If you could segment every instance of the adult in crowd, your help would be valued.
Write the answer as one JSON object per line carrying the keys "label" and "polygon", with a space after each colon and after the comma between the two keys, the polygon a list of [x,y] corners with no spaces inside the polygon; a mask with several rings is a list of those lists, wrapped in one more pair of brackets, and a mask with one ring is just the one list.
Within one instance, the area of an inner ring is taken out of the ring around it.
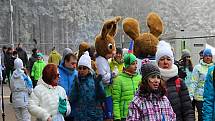
{"label": "adult in crowd", "polygon": [[192,73],[192,87],[193,91],[192,91],[194,96],[195,106],[197,107],[198,115],[198,121],[202,121],[203,120],[202,117],[202,110],[204,99],[203,101],[204,86],[205,82],[205,78],[207,74],[208,70],[208,68],[214,65],[212,59],[212,54],[211,49],[206,49],[208,48],[204,49],[203,54],[203,59],[200,60],[200,63],[195,66]]}
{"label": "adult in crowd", "polygon": [[58,66],[59,65],[61,60],[61,56],[55,49],[55,47],[53,47],[48,59],[48,63],[53,63],[57,65]]}
{"label": "adult in crowd", "polygon": [[[60,76],[59,81],[59,86],[61,86],[65,89],[67,97],[69,98],[71,95],[71,93],[74,81],[77,78],[78,74],[78,73],[76,69],[77,59],[77,57],[73,54],[71,49],[67,48],[65,50],[64,48],[63,57],[61,63],[58,67]],[[65,118],[66,121],[72,121],[73,119],[73,108],[75,107],[72,107],[72,111],[71,111],[70,115]]]}
{"label": "adult in crowd", "polygon": [[[37,60],[37,55],[38,51],[37,48],[33,48],[32,50],[32,54],[30,58],[29,57],[28,66],[28,70],[30,74],[32,72],[32,68],[34,64],[34,62],[38,61]],[[32,76],[31,79],[33,79]]]}
{"label": "adult in crowd", "polygon": [[12,74],[14,67],[14,60],[12,56],[13,56],[13,50],[10,46],[7,50],[6,54],[5,55],[4,65],[5,64],[6,75],[8,79],[8,83],[10,83],[10,78]]}
{"label": "adult in crowd", "polygon": [[140,84],[139,88],[135,96],[131,102],[129,106],[128,113],[127,121],[151,121],[155,120],[160,121],[174,121],[176,120],[176,116],[167,97],[165,95],[166,91],[165,87],[161,84],[161,80],[162,82],[160,71],[158,67],[152,64],[148,63],[147,64],[143,64],[141,68],[142,80]]}
{"label": "adult in crowd", "polygon": [[215,66],[211,66],[213,67],[209,67],[205,82],[204,89],[203,99],[204,99],[202,111],[203,111],[203,116],[202,114],[203,121],[214,121],[215,119],[215,71],[214,73]]}
{"label": "adult in crowd", "polygon": [[5,78],[6,80],[6,75],[5,62],[5,57],[7,49],[7,48],[8,47],[4,46],[3,45],[1,55],[1,59],[2,73],[2,78],[3,76],[2,83],[5,84],[6,84]]}
{"label": "adult in crowd", "polygon": [[36,86],[39,79],[41,79],[43,70],[46,65],[45,61],[43,59],[43,54],[41,53],[37,53],[37,60],[33,65],[31,75],[32,79],[33,78],[32,82],[33,80],[33,87],[35,87]]}
{"label": "adult in crowd", "polygon": [[174,111],[176,115],[176,120],[179,121],[193,121],[195,120],[194,113],[192,106],[191,101],[187,87],[183,81],[178,77],[178,69],[176,65],[174,63],[174,59],[173,52],[172,52],[170,44],[164,41],[160,41],[157,47],[156,56],[155,55],[156,63],[158,66],[161,73],[162,78],[164,81],[165,89],[166,87],[167,91],[166,95],[169,100]]}
{"label": "adult in crowd", "polygon": [[14,66],[15,70],[12,75],[11,78],[10,87],[12,94],[12,101],[13,107],[15,111],[15,114],[17,121],[31,121],[31,117],[28,111],[29,101],[29,96],[31,93],[33,89],[33,87],[32,82],[30,78],[27,74],[27,69],[24,69],[23,63],[21,59],[20,58],[16,58],[14,62]]}
{"label": "adult in crowd", "polygon": [[28,108],[32,116],[34,116],[40,121],[64,121],[64,116],[65,116],[69,115],[71,110],[70,105],[67,98],[65,90],[60,86],[58,86],[59,74],[57,66],[54,64],[47,64],[43,70],[42,75],[42,83],[36,86],[33,91],[31,95],[30,94],[29,106]]}
{"label": "adult in crowd", "polygon": [[[186,85],[188,89],[191,100],[193,100],[193,96],[192,93],[193,95],[191,84],[192,86],[192,77],[193,65],[192,63],[190,51],[186,49],[185,49],[183,50],[182,51],[182,55],[180,60],[179,61],[179,74],[178,74],[179,76],[183,81]],[[195,105],[192,106],[195,107]]]}
{"label": "adult in crowd", "polygon": [[109,61],[110,68],[112,72],[115,71],[122,72],[123,70],[124,64],[123,60],[123,56],[122,49],[120,48],[116,48],[116,53],[113,58],[112,57]]}
{"label": "adult in crowd", "polygon": [[123,59],[124,61],[125,66],[123,72],[119,73],[119,74],[115,79],[114,77],[113,84],[112,96],[113,98],[114,120],[116,120],[125,121],[127,116],[128,108],[128,106],[130,102],[133,98],[138,87],[138,85],[141,80],[141,75],[140,75],[136,73],[137,67],[137,63],[136,56],[131,53],[127,53],[129,54],[125,54]]}
{"label": "adult in crowd", "polygon": [[24,67],[27,67],[28,61],[28,57],[26,51],[22,48],[22,44],[20,43],[19,43],[17,48],[16,49],[16,50],[18,54],[18,56],[23,62]]}
{"label": "adult in crowd", "polygon": [[72,90],[72,94],[70,98],[71,106],[71,107],[75,107],[74,112],[75,112],[74,117],[74,121],[103,121],[103,117],[102,102],[104,101],[105,97],[105,93],[104,88],[102,84],[102,80],[101,76],[96,77],[95,73],[92,69],[91,64],[91,59],[87,50],[80,58],[78,62],[78,79],[74,82]]}

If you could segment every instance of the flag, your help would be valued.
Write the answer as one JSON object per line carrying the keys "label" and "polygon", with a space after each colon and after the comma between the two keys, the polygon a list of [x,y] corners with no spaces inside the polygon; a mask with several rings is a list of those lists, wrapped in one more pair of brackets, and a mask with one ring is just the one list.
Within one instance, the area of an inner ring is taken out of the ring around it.
{"label": "flag", "polygon": [[133,53],[133,47],[134,41],[132,39],[130,42],[128,53]]}

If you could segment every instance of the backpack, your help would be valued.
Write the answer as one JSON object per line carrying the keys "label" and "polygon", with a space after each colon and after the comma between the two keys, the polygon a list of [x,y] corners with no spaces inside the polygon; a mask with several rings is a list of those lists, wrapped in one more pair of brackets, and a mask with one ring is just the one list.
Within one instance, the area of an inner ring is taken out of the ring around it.
{"label": "backpack", "polygon": [[180,78],[178,78],[175,80],[176,88],[177,93],[179,93],[181,85],[181,81]]}

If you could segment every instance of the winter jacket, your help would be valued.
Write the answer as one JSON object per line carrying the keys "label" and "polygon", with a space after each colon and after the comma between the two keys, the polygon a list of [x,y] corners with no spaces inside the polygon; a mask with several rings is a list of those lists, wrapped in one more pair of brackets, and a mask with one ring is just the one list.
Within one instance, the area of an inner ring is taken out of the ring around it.
{"label": "winter jacket", "polygon": [[188,68],[184,68],[183,70],[186,75],[183,80],[183,81],[186,85],[187,86],[190,98],[193,99],[193,95],[191,94],[193,94],[192,83],[192,71],[188,71],[190,70]]}
{"label": "winter jacket", "polygon": [[141,97],[137,94],[131,102],[129,106],[128,113],[127,121],[176,121],[176,117],[175,113],[174,113],[170,103],[166,96],[164,96],[160,97],[155,94],[153,94],[151,93],[149,97],[144,97],[146,96]]}
{"label": "winter jacket", "polygon": [[116,66],[119,72],[122,72],[124,65],[123,61],[119,63],[113,59],[112,58],[109,62],[110,67],[111,71],[113,71],[115,67]]}
{"label": "winter jacket", "polygon": [[12,56],[12,54],[7,53],[6,52],[5,57],[4,63],[7,70],[8,69],[13,70],[14,66],[14,60],[15,60]]}
{"label": "winter jacket", "polygon": [[135,94],[138,87],[138,85],[141,80],[141,76],[137,74],[131,76],[123,72],[124,73],[120,73],[115,79],[114,77],[113,86],[112,95],[113,101],[114,117],[115,121],[117,119],[125,118],[127,117],[128,107],[130,102],[133,98]]}
{"label": "winter jacket", "polygon": [[72,90],[72,94],[70,97],[70,103],[72,108],[74,108],[74,110],[72,109],[75,121],[103,121],[103,117],[102,102],[105,98],[105,93],[104,89],[102,85],[102,79],[98,80],[96,79],[94,74],[90,73],[86,76],[88,77],[78,77],[78,79],[74,82]]}
{"label": "winter jacket", "polygon": [[166,94],[176,115],[176,117],[177,121],[193,121],[195,120],[194,113],[191,102],[191,99],[190,99],[188,90],[184,82],[181,79],[180,84],[179,90],[177,93],[176,87],[176,83],[175,81],[179,78],[176,76],[173,77],[167,80],[166,85],[167,90],[167,94]]}
{"label": "winter jacket", "polygon": [[108,60],[101,56],[98,56],[96,59],[96,63],[98,71],[98,74],[102,75],[102,78],[106,94],[107,97],[111,96],[111,87],[112,79],[112,75],[108,61]]}
{"label": "winter jacket", "polygon": [[2,51],[1,54],[1,63],[0,63],[2,67],[5,67],[4,61],[5,63],[4,59],[5,61],[5,52]]}
{"label": "winter jacket", "polygon": [[36,63],[37,59],[37,55],[35,54],[31,54],[33,55],[29,58],[28,65],[28,69],[30,73],[32,72],[32,68],[34,64],[35,61]]}
{"label": "winter jacket", "polygon": [[23,107],[27,107],[29,102],[28,100],[30,92],[31,93],[33,89],[32,83],[30,79],[30,77],[29,77],[25,74],[23,70],[17,69],[13,72],[13,73],[11,77],[10,83],[10,87],[12,94],[12,98],[13,106],[16,108]]}
{"label": "winter jacket", "polygon": [[63,66],[63,61],[58,67],[59,72],[60,76],[58,85],[59,85],[64,88],[68,97],[69,97],[71,96],[71,92],[74,80],[75,80],[75,77],[76,79],[78,74],[77,70],[71,70]]}
{"label": "winter jacket", "polygon": [[53,63],[57,65],[59,65],[61,60],[61,55],[55,50],[51,51],[51,52],[48,59],[48,63]]}
{"label": "winter jacket", "polygon": [[215,88],[213,84],[215,83],[214,78],[213,80],[213,76],[214,66],[213,66],[209,68],[208,71],[206,78],[205,84],[204,87],[204,93],[203,98],[204,96],[203,109],[203,120],[206,121],[214,121],[215,119]]}
{"label": "winter jacket", "polygon": [[25,52],[22,48],[18,47],[19,48],[16,48],[18,55],[18,56],[23,62],[24,67],[26,67],[28,63],[28,57],[26,51]]}
{"label": "winter jacket", "polygon": [[193,70],[192,75],[192,84],[191,89],[193,89],[192,93],[193,92],[192,96],[193,95],[194,95],[194,99],[198,101],[203,101],[204,86],[205,82],[205,78],[207,74],[208,68],[212,66],[214,64],[212,63],[208,64],[204,62],[203,61],[202,59],[200,62],[200,64],[196,65]]}
{"label": "winter jacket", "polygon": [[67,98],[65,91],[62,87],[59,86],[53,87],[52,86],[47,84],[44,82],[42,82],[42,83],[34,88],[33,92],[30,96],[30,100],[29,101],[30,103],[28,108],[30,113],[38,119],[43,121],[47,121],[48,117],[52,117],[53,118],[57,116],[58,115],[62,117],[61,119],[63,119],[63,115],[58,112],[59,100],[60,97],[64,99],[66,99],[67,105],[67,110],[66,115],[68,115],[69,114],[71,110],[70,105]]}
{"label": "winter jacket", "polygon": [[46,65],[46,63],[42,60],[37,60],[34,64],[32,68],[31,76],[35,79],[33,80],[39,80],[41,78],[42,74],[42,72],[44,68]]}

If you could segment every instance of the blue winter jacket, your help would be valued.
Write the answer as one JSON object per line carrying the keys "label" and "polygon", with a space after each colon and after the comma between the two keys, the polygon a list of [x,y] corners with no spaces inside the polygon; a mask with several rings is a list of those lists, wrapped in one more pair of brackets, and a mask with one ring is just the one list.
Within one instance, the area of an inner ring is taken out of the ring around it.
{"label": "blue winter jacket", "polygon": [[58,67],[60,75],[59,81],[59,85],[63,87],[65,90],[68,97],[72,96],[71,95],[71,92],[74,80],[75,80],[75,77],[76,79],[78,74],[77,70],[71,70],[63,66],[63,62],[61,62],[61,63]]}
{"label": "blue winter jacket", "polygon": [[208,71],[206,78],[206,81],[204,87],[204,92],[203,99],[204,97],[203,110],[203,121],[215,121],[215,89],[213,85],[214,81],[213,83],[213,75],[214,66],[213,66],[209,68]]}

